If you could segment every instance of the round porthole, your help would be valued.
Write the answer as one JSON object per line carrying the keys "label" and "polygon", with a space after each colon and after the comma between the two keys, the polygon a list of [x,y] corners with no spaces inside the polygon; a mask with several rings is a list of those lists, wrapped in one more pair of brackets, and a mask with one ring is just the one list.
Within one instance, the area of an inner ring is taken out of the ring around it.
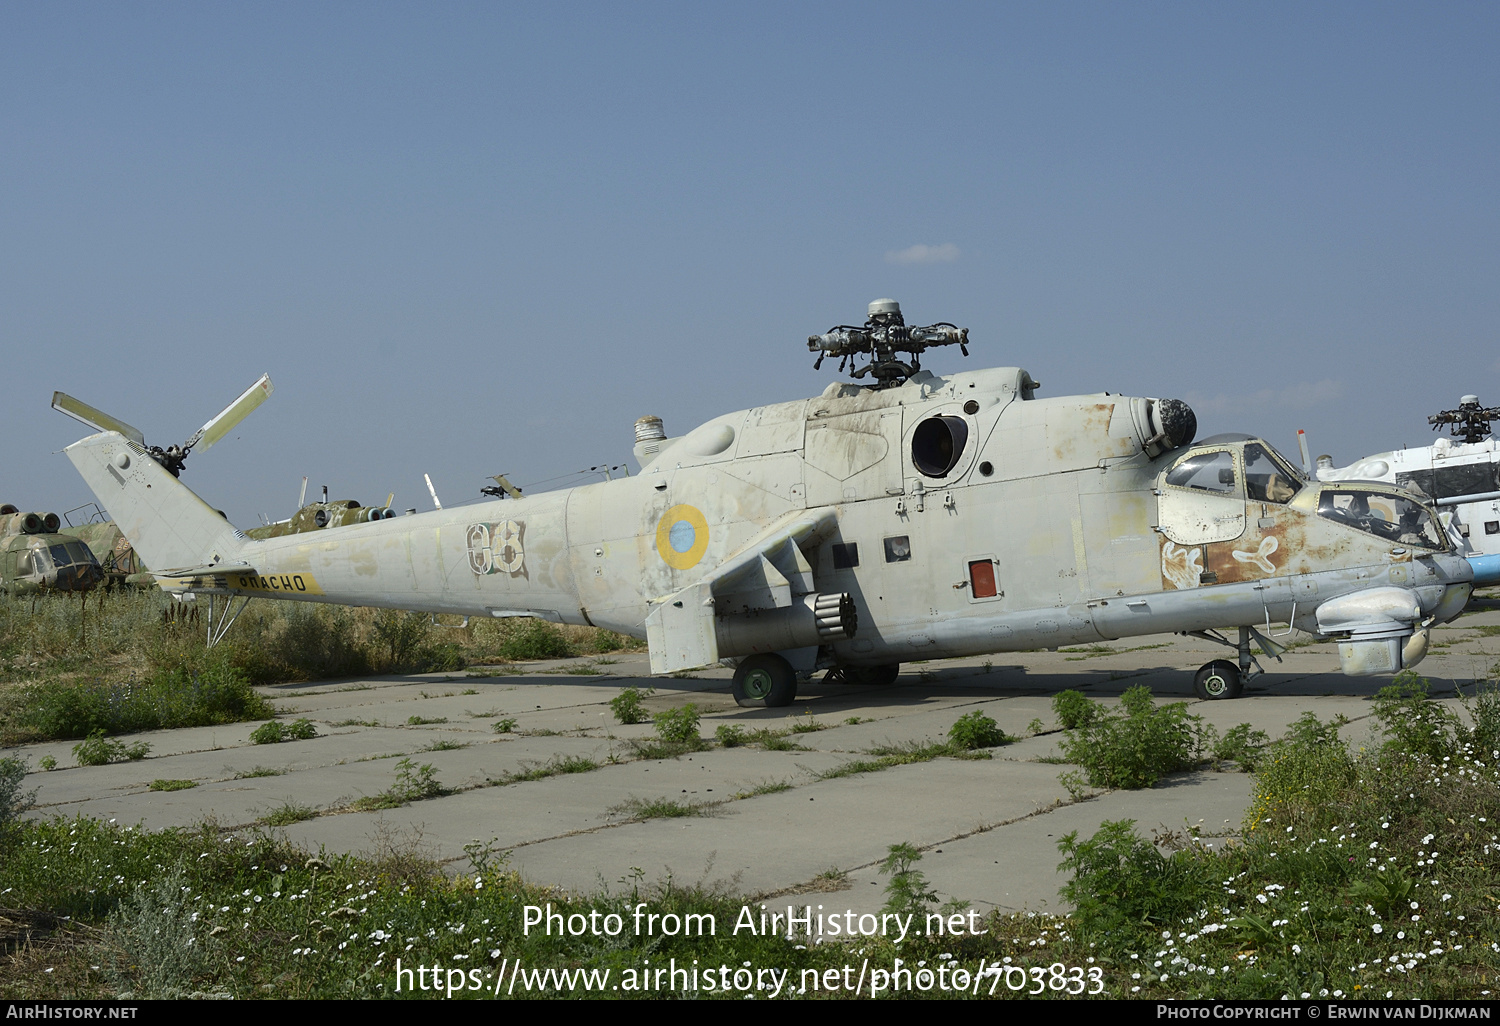
{"label": "round porthole", "polygon": [[979,471],[981,475],[987,477],[992,475],[994,470],[992,463],[988,461],[984,461],[979,466]]}
{"label": "round porthole", "polygon": [[963,409],[965,414],[974,415],[979,412],[979,403],[974,400],[969,400],[964,405]]}
{"label": "round porthole", "polygon": [[925,476],[939,478],[946,476],[954,467],[962,456],[968,436],[968,425],[962,418],[950,416],[935,416],[923,421],[915,430],[912,440],[912,461],[917,470]]}

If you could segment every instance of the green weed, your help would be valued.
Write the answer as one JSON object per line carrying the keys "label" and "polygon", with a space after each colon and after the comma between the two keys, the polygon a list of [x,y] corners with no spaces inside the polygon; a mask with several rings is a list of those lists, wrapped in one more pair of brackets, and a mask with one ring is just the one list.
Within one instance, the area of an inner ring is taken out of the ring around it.
{"label": "green weed", "polygon": [[699,729],[700,716],[695,705],[690,703],[683,706],[672,708],[657,714],[654,719],[655,730],[659,738],[666,743],[692,746],[701,744]]}
{"label": "green weed", "polygon": [[632,687],[626,687],[608,703],[618,723],[626,725],[636,724],[648,721],[650,717],[643,704],[643,699],[653,694],[655,689],[650,687],[643,689]]}
{"label": "green weed", "polygon": [[885,890],[887,899],[883,907],[883,912],[908,915],[922,921],[931,905],[936,902],[936,896],[923,873],[913,867],[922,857],[920,850],[907,842],[889,846],[887,855],[880,864],[880,872],[889,877]]}
{"label": "green weed", "polygon": [[1201,719],[1188,713],[1186,703],[1175,703],[1156,708],[1148,688],[1136,685],[1123,694],[1119,712],[1085,712],[1083,725],[1067,731],[1059,746],[1066,757],[1083,768],[1089,783],[1096,787],[1138,789],[1150,787],[1167,774],[1191,768],[1197,763],[1202,744],[1199,734]]}
{"label": "green weed", "polygon": [[358,799],[352,806],[357,811],[371,811],[394,808],[413,802],[440,796],[445,791],[437,780],[435,768],[429,764],[417,765],[409,758],[403,758],[397,765],[397,779],[389,789],[376,795]]}
{"label": "green weed", "polygon": [[103,730],[95,730],[88,738],[73,747],[73,755],[80,766],[97,766],[119,761],[137,761],[145,758],[149,753],[151,746],[148,742],[138,742],[127,746],[124,742],[105,737]]}
{"label": "green weed", "polygon": [[199,786],[195,781],[183,779],[165,779],[159,778],[150,782],[149,791],[173,791],[189,789]]}
{"label": "green weed", "polygon": [[1052,702],[1054,713],[1063,728],[1069,730],[1087,727],[1097,719],[1104,715],[1104,707],[1091,700],[1078,691],[1066,690],[1055,695]]}
{"label": "green weed", "polygon": [[960,717],[949,730],[948,736],[952,745],[959,749],[970,750],[991,748],[1006,744],[1011,740],[999,727],[995,720],[981,711],[976,710]]}
{"label": "green weed", "polygon": [[269,721],[248,735],[251,742],[258,745],[281,743],[298,740],[306,740],[318,737],[317,730],[310,720],[302,718],[288,725],[276,720]]}
{"label": "green weed", "polygon": [[25,791],[21,788],[28,771],[25,762],[19,758],[0,758],[0,839],[13,822],[23,813],[33,807],[37,789]]}

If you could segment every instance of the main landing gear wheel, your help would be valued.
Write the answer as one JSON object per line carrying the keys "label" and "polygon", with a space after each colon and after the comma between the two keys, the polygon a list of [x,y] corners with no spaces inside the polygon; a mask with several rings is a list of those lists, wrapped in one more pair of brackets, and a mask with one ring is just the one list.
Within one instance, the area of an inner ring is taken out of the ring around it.
{"label": "main landing gear wheel", "polygon": [[779,707],[791,705],[796,696],[797,682],[795,671],[783,656],[772,654],[758,654],[744,659],[736,669],[733,679],[732,690],[737,704],[743,707]]}
{"label": "main landing gear wheel", "polygon": [[1214,660],[1204,665],[1197,673],[1194,684],[1195,691],[1199,698],[1206,700],[1231,699],[1239,697],[1242,690],[1240,671],[1235,664],[1225,660]]}
{"label": "main landing gear wheel", "polygon": [[843,678],[849,684],[864,686],[881,686],[893,684],[899,676],[900,663],[894,663],[877,666],[847,666],[842,668]]}

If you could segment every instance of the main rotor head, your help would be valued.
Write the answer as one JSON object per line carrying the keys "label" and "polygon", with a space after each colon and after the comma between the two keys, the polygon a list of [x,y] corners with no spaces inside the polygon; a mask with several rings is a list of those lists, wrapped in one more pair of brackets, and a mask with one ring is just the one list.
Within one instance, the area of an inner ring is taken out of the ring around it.
{"label": "main rotor head", "polygon": [[[824,334],[808,336],[808,349],[820,353],[814,365],[817,370],[826,356],[839,356],[841,373],[847,367],[855,379],[871,376],[875,390],[903,384],[920,370],[920,354],[930,347],[957,344],[966,357],[968,330],[944,321],[926,327],[906,327],[898,301],[883,297],[872,302],[867,307],[867,320],[863,326],[837,325]],[[867,356],[869,361],[860,366],[857,357]],[[907,354],[909,359],[899,359],[897,354]]]}

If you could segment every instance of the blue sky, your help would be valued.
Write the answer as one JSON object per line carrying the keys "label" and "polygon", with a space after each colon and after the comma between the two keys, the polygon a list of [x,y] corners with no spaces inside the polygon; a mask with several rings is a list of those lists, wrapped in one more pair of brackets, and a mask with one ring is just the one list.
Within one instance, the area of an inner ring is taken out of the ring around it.
{"label": "blue sky", "polygon": [[913,322],[952,321],[970,328],[973,356],[937,355],[934,370],[1020,364],[1052,395],[1101,391],[1188,399],[1201,431],[1250,430],[1291,452],[1298,426],[1339,462],[1431,437],[1424,417],[1470,391],[1498,405],[1500,7],[1476,4],[70,4],[13,2],[0,7],[0,349],[6,357],[0,427],[8,442],[0,500],[57,512],[92,499],[59,450],[81,431],[47,404],[60,388],[140,426],[153,444],[180,441],[266,370],[277,391],[232,437],[191,460],[185,480],[242,526],[291,513],[303,474],[338,496],[427,508],[424,471],[448,504],[470,497],[496,471],[524,485],[627,459],[635,417],[655,412],[675,435],[720,412],[815,394],[834,376],[812,370],[805,336],[861,317],[870,298],[896,296]]}

